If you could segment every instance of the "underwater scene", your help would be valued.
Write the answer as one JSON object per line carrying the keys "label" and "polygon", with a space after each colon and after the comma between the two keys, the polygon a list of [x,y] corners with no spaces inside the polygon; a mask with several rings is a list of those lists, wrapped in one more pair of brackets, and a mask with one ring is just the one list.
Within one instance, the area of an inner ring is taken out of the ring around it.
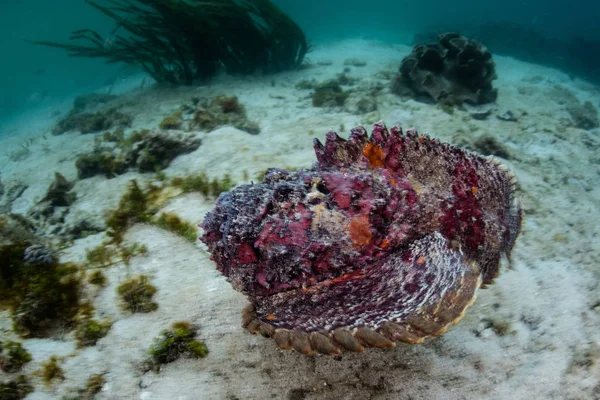
{"label": "underwater scene", "polygon": [[14,0],[0,3],[0,248],[0,400],[44,399],[239,400],[600,399],[600,3],[534,0],[474,1],[244,0]]}

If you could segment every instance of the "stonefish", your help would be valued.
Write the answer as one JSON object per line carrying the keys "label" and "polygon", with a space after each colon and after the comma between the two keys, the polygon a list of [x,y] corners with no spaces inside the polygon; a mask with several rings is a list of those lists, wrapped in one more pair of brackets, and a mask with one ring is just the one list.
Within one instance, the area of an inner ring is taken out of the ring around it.
{"label": "stonefish", "polygon": [[352,129],[349,140],[345,140],[332,131],[327,133],[324,146],[318,139],[313,140],[317,161],[312,168],[295,171],[269,169],[262,183],[242,185],[220,195],[213,210],[207,214],[201,226],[205,230],[201,240],[206,244],[218,269],[237,290],[247,295],[251,303],[243,312],[243,326],[251,332],[273,338],[281,349],[294,349],[305,354],[338,354],[341,350],[362,351],[365,347],[392,348],[396,342],[419,343],[426,337],[439,335],[461,319],[479,287],[492,283],[499,271],[501,256],[508,256],[520,230],[521,209],[515,195],[515,176],[492,158],[485,158],[409,130],[404,134],[399,126],[387,129],[381,121],[375,124],[370,138],[362,125]]}

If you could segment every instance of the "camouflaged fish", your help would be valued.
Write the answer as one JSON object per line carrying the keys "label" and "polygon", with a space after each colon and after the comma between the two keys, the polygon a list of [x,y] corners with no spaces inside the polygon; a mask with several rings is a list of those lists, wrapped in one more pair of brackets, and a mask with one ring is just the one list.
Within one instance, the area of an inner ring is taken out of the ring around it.
{"label": "camouflaged fish", "polygon": [[281,349],[294,349],[305,354],[320,353],[334,355],[344,350],[362,352],[365,347],[392,348],[396,342],[419,343],[427,337],[440,335],[461,319],[479,287],[492,283],[499,271],[501,256],[508,257],[520,230],[521,208],[515,196],[516,179],[510,171],[493,159],[474,154],[409,130],[404,134],[399,126],[389,129],[382,122],[375,124],[370,138],[362,125],[352,129],[348,141],[329,131],[324,144],[314,139],[317,162],[312,168],[293,171],[270,169],[261,183],[240,186],[220,195],[213,210],[207,214],[201,226],[205,230],[202,238],[219,270],[237,290],[247,295],[251,303],[243,312],[243,324],[250,332],[273,338]]}

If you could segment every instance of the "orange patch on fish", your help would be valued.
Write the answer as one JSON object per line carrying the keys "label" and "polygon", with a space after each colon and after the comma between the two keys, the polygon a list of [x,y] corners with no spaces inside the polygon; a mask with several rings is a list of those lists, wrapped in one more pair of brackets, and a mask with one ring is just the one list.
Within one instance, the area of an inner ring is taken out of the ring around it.
{"label": "orange patch on fish", "polygon": [[351,221],[348,227],[349,235],[355,247],[361,247],[368,244],[371,240],[371,226],[367,215],[356,215]]}
{"label": "orange patch on fish", "polygon": [[363,154],[369,161],[369,166],[373,168],[382,168],[385,164],[385,157],[386,155],[382,148],[373,143],[368,143],[363,150]]}

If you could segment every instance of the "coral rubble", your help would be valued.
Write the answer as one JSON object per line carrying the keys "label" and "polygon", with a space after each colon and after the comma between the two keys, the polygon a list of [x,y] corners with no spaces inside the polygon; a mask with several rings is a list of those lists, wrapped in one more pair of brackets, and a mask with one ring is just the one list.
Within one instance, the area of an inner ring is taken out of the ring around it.
{"label": "coral rubble", "polygon": [[75,201],[77,196],[73,189],[74,183],[67,180],[62,174],[55,172],[54,180],[49,185],[45,195],[40,201],[28,210],[26,216],[34,226],[36,234],[46,236],[75,237],[80,234],[83,230],[95,230],[88,221],[79,221],[84,225],[76,226],[78,224],[64,223],[70,212],[70,207]]}
{"label": "coral rubble", "polygon": [[243,325],[251,332],[274,338],[281,348],[293,348],[303,353],[337,354],[342,350],[361,351],[366,347],[393,347],[396,341],[419,343],[426,337],[443,334],[450,324],[458,322],[474,299],[477,288],[492,283],[498,272],[501,255],[508,256],[520,230],[521,210],[515,195],[516,177],[494,160],[472,154],[409,130],[405,133],[397,126],[389,131],[381,122],[375,124],[370,138],[362,126],[354,128],[346,141],[330,130],[324,144],[315,139],[314,146],[318,162],[312,169],[301,169],[295,172],[278,169],[269,169],[262,183],[239,186],[219,196],[216,206],[204,219],[202,241],[206,243],[217,268],[237,290],[247,295],[252,304],[243,312]]}
{"label": "coral rubble", "polygon": [[198,99],[194,107],[186,107],[193,113],[193,117],[189,124],[189,130],[202,130],[211,131],[221,126],[230,125],[236,128],[251,134],[256,134],[260,133],[260,128],[257,122],[248,120],[245,108],[238,100],[236,96],[218,96],[212,99]]}
{"label": "coral rubble", "polygon": [[115,128],[123,128],[131,126],[132,118],[130,115],[121,112],[116,108],[111,108],[94,112],[78,112],[75,108],[59,121],[52,131],[53,135],[60,135],[70,131],[78,131],[82,133],[92,133]]}
{"label": "coral rubble", "polygon": [[75,165],[77,169],[79,179],[83,179],[98,175],[104,175],[109,178],[122,174],[127,170],[127,166],[123,157],[114,153],[108,149],[97,147],[91,152],[81,154],[77,159]]}
{"label": "coral rubble", "polygon": [[60,119],[51,132],[55,135],[60,135],[70,131],[78,131],[82,133],[92,133],[113,128],[124,128],[130,126],[132,120],[131,116],[120,111],[115,104],[109,104],[118,97],[116,95],[92,93],[78,96],[74,99],[72,108],[65,116]]}
{"label": "coral rubble", "polygon": [[497,96],[497,90],[493,88],[492,81],[496,79],[495,66],[491,55],[484,46],[478,42],[455,33],[446,33],[438,36],[439,43],[417,44],[410,54],[403,59],[399,69],[399,74],[394,81],[392,89],[396,94],[417,97],[424,97],[435,102],[446,102],[457,104],[465,102],[475,104],[481,104],[495,101]]}
{"label": "coral rubble", "polygon": [[312,96],[312,104],[316,107],[324,107],[343,106],[349,94],[346,90],[345,92],[341,87],[338,79],[332,79],[320,83],[315,86],[315,90]]}
{"label": "coral rubble", "polygon": [[136,142],[126,156],[126,163],[137,167],[140,172],[154,172],[166,168],[170,163],[174,159],[179,155],[189,153],[195,150],[200,146],[201,142],[199,138],[192,134],[183,132],[171,131],[167,133],[160,131],[151,131],[138,142]]}
{"label": "coral rubble", "polygon": [[111,144],[110,136],[104,142],[98,141],[92,151],[80,155],[76,161],[76,167],[78,171],[78,177],[82,179],[101,174],[109,178],[125,173],[129,168],[134,168],[141,172],[155,172],[165,168],[179,155],[189,153],[197,149],[202,141],[192,133],[172,130],[166,131],[160,130],[144,131],[134,131],[129,138],[118,140]]}
{"label": "coral rubble", "polygon": [[161,129],[178,129],[181,127],[182,121],[182,112],[178,111],[166,117],[160,122],[159,127]]}

